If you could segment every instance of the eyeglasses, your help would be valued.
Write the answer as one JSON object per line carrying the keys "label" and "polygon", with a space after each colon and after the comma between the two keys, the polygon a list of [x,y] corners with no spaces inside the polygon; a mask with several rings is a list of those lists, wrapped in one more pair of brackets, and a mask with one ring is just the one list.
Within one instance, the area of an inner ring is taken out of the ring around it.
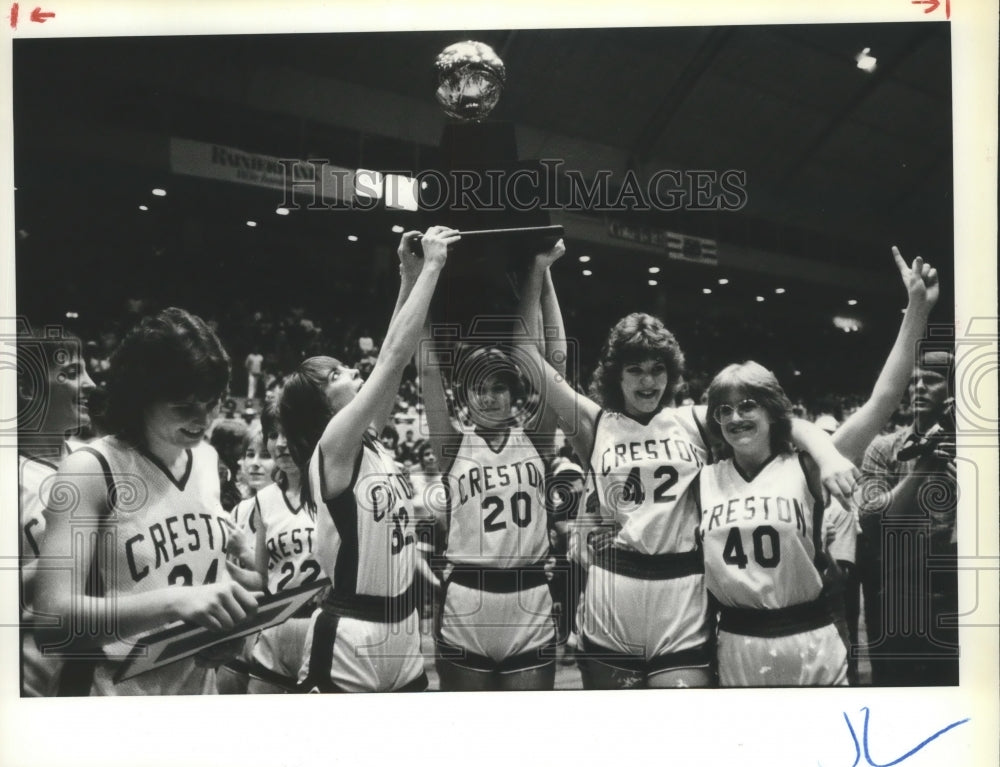
{"label": "eyeglasses", "polygon": [[755,399],[746,399],[734,405],[723,404],[716,407],[713,413],[714,419],[721,424],[724,419],[732,418],[734,413],[738,413],[740,417],[746,417],[751,415],[757,411],[761,406]]}

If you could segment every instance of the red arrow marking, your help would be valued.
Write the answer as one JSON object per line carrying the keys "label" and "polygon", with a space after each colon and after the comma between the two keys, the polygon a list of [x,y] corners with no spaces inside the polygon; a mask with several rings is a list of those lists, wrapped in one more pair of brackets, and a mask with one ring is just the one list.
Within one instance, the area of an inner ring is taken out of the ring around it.
{"label": "red arrow marking", "polygon": [[11,8],[10,17],[10,25],[12,29],[16,30],[18,21],[19,9],[19,3],[14,3]]}
{"label": "red arrow marking", "polygon": [[[36,7],[32,12],[29,19],[33,22],[43,23],[49,19],[55,17],[55,13],[51,12],[42,12],[41,7]],[[938,2],[938,0],[933,1]]]}

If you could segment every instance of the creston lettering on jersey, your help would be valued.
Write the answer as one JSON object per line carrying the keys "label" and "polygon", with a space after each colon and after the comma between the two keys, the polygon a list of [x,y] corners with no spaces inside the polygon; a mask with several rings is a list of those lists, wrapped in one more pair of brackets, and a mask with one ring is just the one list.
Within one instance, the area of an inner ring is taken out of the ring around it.
{"label": "creston lettering on jersey", "polygon": [[273,570],[276,564],[285,559],[304,553],[313,554],[313,534],[314,528],[310,527],[296,528],[292,530],[286,530],[275,536],[268,536],[266,543],[269,558],[268,569]]}
{"label": "creston lettering on jersey", "polygon": [[373,512],[376,523],[381,521],[389,510],[396,506],[401,496],[408,500],[414,498],[414,489],[406,475],[397,474],[370,475],[366,480],[363,492],[358,494],[359,499],[364,497],[369,505],[369,511]]}
{"label": "creston lettering on jersey", "polygon": [[714,505],[711,509],[702,509],[702,518],[709,516],[707,531],[725,525],[732,525],[751,520],[758,522],[777,521],[790,523],[794,520],[799,535],[807,536],[805,512],[800,501],[794,498],[790,499],[782,496],[748,496],[729,499],[727,503]]}
{"label": "creston lettering on jersey", "polygon": [[[206,513],[187,513],[180,516],[175,515],[149,526],[146,533],[139,533],[129,538],[125,543],[126,558],[132,578],[137,583],[150,574],[150,566],[155,570],[187,552],[195,552],[203,547],[224,553],[227,542],[227,530],[221,517]],[[146,563],[140,568],[138,562]]]}
{"label": "creston lettering on jersey", "polygon": [[513,485],[517,487],[529,486],[537,489],[543,484],[543,476],[537,465],[530,461],[519,461],[508,465],[473,467],[458,475],[449,477],[453,485],[452,492],[456,490],[460,502],[464,504],[473,498]]}
{"label": "creston lettering on jersey", "polygon": [[601,476],[607,476],[611,471],[624,464],[652,460],[671,462],[683,461],[693,463],[699,468],[704,465],[704,451],[686,441],[674,438],[665,438],[614,444],[601,454]]}

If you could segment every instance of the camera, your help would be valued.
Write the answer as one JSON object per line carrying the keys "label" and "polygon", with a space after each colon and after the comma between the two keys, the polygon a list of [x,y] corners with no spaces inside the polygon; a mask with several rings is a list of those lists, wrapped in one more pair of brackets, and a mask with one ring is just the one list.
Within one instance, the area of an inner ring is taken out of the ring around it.
{"label": "camera", "polygon": [[949,451],[954,458],[957,427],[954,398],[950,398],[946,401],[943,413],[935,424],[922,435],[914,433],[906,441],[897,455],[897,460],[901,462],[930,455],[943,443],[950,443]]}

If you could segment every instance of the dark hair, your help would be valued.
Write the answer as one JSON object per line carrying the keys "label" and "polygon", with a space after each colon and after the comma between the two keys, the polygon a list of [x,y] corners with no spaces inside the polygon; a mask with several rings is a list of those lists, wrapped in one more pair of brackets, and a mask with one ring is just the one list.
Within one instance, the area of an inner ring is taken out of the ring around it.
{"label": "dark hair", "polygon": [[260,423],[261,429],[265,442],[269,439],[273,438],[277,435],[279,426],[279,418],[276,405],[272,403],[267,403],[262,409],[260,413]]}
{"label": "dark hair", "polygon": [[667,368],[668,382],[658,407],[662,407],[672,404],[676,392],[681,385],[684,368],[684,355],[675,337],[657,317],[643,313],[633,313],[618,321],[609,334],[590,385],[590,396],[599,404],[613,411],[622,412],[625,406],[621,385],[622,370],[626,365],[655,360],[663,362]]}
{"label": "dark hair", "polygon": [[391,438],[393,446],[393,450],[399,444],[399,435],[397,429],[391,424],[387,424],[382,430],[380,437],[380,439]]}
{"label": "dark hair", "polygon": [[314,507],[315,503],[309,483],[308,464],[323,432],[334,413],[326,394],[326,388],[331,372],[342,365],[335,359],[324,355],[305,359],[296,371],[287,377],[279,397],[278,412],[282,430],[288,442],[289,451],[293,460],[299,468],[302,476],[302,497],[307,506]]}
{"label": "dark hair", "polygon": [[483,386],[488,379],[495,377],[502,381],[510,391],[511,404],[525,396],[526,385],[522,373],[510,351],[497,346],[478,346],[459,350],[453,389],[456,401],[459,407],[468,407],[471,415],[472,409],[469,405],[469,393]]}
{"label": "dark hair", "polygon": [[141,320],[126,336],[111,357],[107,383],[108,399],[105,421],[111,433],[137,445],[144,443],[145,410],[155,403],[178,401],[191,398],[203,403],[220,399],[228,386],[230,371],[230,359],[217,337],[204,321],[182,309],[173,307]]}
{"label": "dark hair", "polygon": [[242,422],[231,420],[224,420],[216,424],[211,433],[210,443],[215,449],[223,463],[230,471],[234,477],[239,473],[238,460],[243,457],[249,444],[250,434],[248,426]]}
{"label": "dark hair", "polygon": [[742,396],[756,400],[764,409],[772,421],[770,428],[771,452],[779,453],[792,451],[791,432],[792,404],[773,373],[754,361],[747,362],[729,365],[715,376],[708,389],[708,425],[710,433],[720,444],[718,450],[719,455],[724,458],[732,456],[732,449],[723,437],[721,427],[714,417],[715,409],[722,404],[726,396],[735,392]]}

